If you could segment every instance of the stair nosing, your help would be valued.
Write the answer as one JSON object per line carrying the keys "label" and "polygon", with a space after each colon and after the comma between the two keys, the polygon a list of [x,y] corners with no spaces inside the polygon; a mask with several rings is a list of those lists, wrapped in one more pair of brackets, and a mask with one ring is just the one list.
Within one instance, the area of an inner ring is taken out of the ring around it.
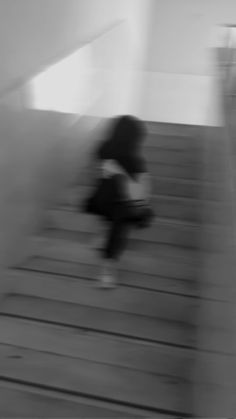
{"label": "stair nosing", "polygon": [[[114,402],[104,402],[93,399],[92,396],[90,398],[79,395],[66,394],[62,392],[58,392],[57,389],[44,389],[36,386],[32,387],[29,383],[20,383],[13,380],[4,380],[4,378],[0,378],[0,388],[4,388],[16,390],[21,391],[26,391],[33,394],[38,395],[42,395],[46,397],[51,397],[55,399],[55,403],[58,398],[59,398],[65,401],[70,401],[75,403],[79,403],[83,404],[88,405],[88,401],[91,406],[96,407],[103,408],[111,410],[118,409],[120,413],[126,413],[130,415],[136,414],[138,419],[143,419],[143,417],[139,409],[125,407],[125,406],[118,405]],[[172,414],[171,416],[167,415],[159,417],[156,419],[178,419]],[[150,415],[150,412],[146,413]],[[145,410],[142,413],[144,414]]]}
{"label": "stair nosing", "polygon": [[[89,236],[93,235],[93,232],[81,230],[76,230],[76,231],[68,229],[60,228],[54,228],[49,227],[40,232],[42,236],[48,238],[65,240],[73,242],[78,241],[76,237],[73,237],[79,234]],[[150,244],[158,246],[169,247],[173,249],[186,250],[191,251],[192,253],[196,252],[196,254],[202,254],[202,252],[200,244],[182,244],[162,241],[153,239],[145,238],[139,238],[131,237],[129,242],[141,243],[145,245]],[[70,237],[64,237],[63,234],[72,236]],[[58,236],[55,235],[58,233]]]}
{"label": "stair nosing", "polygon": [[[184,378],[178,375],[167,374],[148,371],[141,369],[137,368],[139,367],[126,366],[117,363],[117,364],[110,362],[101,361],[80,356],[70,355],[65,354],[51,350],[33,349],[28,346],[21,345],[19,344],[15,344],[0,342],[0,346],[3,346],[13,348],[17,348],[25,350],[30,350],[45,354],[54,355],[58,357],[84,361],[99,365],[105,365],[117,367],[122,370],[126,370],[131,371],[143,373],[151,376],[163,378],[178,379],[183,383],[190,384],[192,383],[191,379]],[[33,320],[25,320],[29,323],[40,324],[40,321]],[[26,321],[22,319],[18,319],[21,321]],[[52,327],[56,327],[53,324]],[[166,347],[162,344],[161,346]],[[146,345],[149,346],[151,345]]]}
{"label": "stair nosing", "polygon": [[[57,304],[61,304],[73,306],[73,307],[77,306],[85,308],[95,309],[99,311],[112,312],[126,315],[139,318],[143,318],[158,321],[165,323],[169,323],[188,328],[192,329],[194,327],[191,323],[186,323],[183,321],[178,321],[161,317],[154,316],[149,314],[141,314],[133,312],[126,311],[118,309],[103,307],[93,304],[94,305],[84,304],[81,302],[73,302],[63,301],[51,298],[25,294],[24,293],[20,293],[16,292],[9,293],[8,298],[12,297],[19,298],[24,298],[28,299],[45,301],[50,302]],[[0,315],[5,312],[0,310]]]}
{"label": "stair nosing", "polygon": [[31,380],[11,378],[0,374],[0,381],[3,382],[13,383],[21,385],[29,385],[34,388],[56,392],[56,393],[65,395],[74,396],[78,396],[83,398],[86,400],[92,400],[95,402],[99,402],[108,403],[115,406],[119,406],[123,408],[135,409],[140,412],[145,412],[160,413],[172,415],[173,419],[174,419],[174,415],[180,416],[183,418],[191,418],[192,415],[185,413],[170,410],[166,409],[156,408],[143,405],[139,405],[139,404],[126,401],[118,400],[111,397],[105,397],[96,395],[92,395],[79,391],[62,388],[57,387],[57,386],[41,384],[32,382]]}
{"label": "stair nosing", "polygon": [[[151,343],[147,342],[146,339],[138,338],[130,336],[126,337],[121,336],[110,333],[105,333],[99,330],[97,331],[88,332],[87,336],[91,337],[100,338],[104,338],[105,340],[109,340],[113,342],[130,343],[145,347],[159,347],[159,349],[165,349],[167,345],[169,347],[168,343],[163,342],[159,343],[160,342],[155,341]],[[12,314],[4,313],[0,313],[0,319],[14,319],[19,322],[23,322],[31,324],[43,325],[45,328],[49,323],[48,321],[44,326],[44,320],[36,319],[26,318]],[[52,322],[51,327],[56,330],[57,329],[64,330],[62,331],[66,332],[72,328],[79,329],[81,328],[68,325],[70,326],[58,324],[58,325]],[[185,352],[189,352],[188,347],[187,349],[180,347],[176,345],[171,345],[169,350],[174,350],[179,348],[179,350]],[[0,345],[13,346],[18,346],[13,344],[7,344],[3,342],[0,342]],[[195,349],[191,349],[191,354],[193,350],[198,350],[196,347]],[[23,343],[20,347],[22,347]]]}
{"label": "stair nosing", "polygon": [[[3,316],[10,318],[15,318],[24,320],[29,321],[37,321],[43,324],[53,325],[66,328],[75,330],[79,330],[91,333],[99,334],[101,333],[105,336],[120,338],[125,339],[128,341],[133,341],[133,337],[129,335],[124,333],[111,331],[99,330],[95,328],[83,326],[67,324],[59,321],[48,320],[44,319],[39,319],[36,317],[29,317],[29,316],[10,313],[4,313],[0,312],[0,317]],[[168,342],[151,338],[143,338],[135,336],[134,339],[135,342],[140,342],[144,344],[161,345],[167,346],[169,347],[190,350],[196,351],[196,346],[178,344],[176,343]],[[180,324],[184,327],[193,330],[196,327],[183,324],[184,325]],[[213,351],[208,351],[211,352]]]}
{"label": "stair nosing", "polygon": [[[40,276],[47,275],[47,276],[51,276],[55,279],[58,277],[66,279],[68,278],[73,279],[73,277],[75,281],[93,282],[93,284],[96,280],[94,278],[81,276],[77,276],[72,274],[68,275],[57,273],[52,273],[48,271],[35,269],[33,268],[27,268],[27,266],[21,268],[21,267],[15,269],[21,272],[26,272],[28,275],[31,271],[36,273]],[[177,296],[185,298],[187,298],[195,300],[199,300],[201,297],[198,295],[191,295],[178,292],[161,290],[148,288],[144,286],[133,285],[131,284],[127,284],[123,282],[119,284],[121,287],[140,290],[147,292],[158,294],[163,294]],[[156,278],[158,277],[158,276],[150,274],[145,274],[145,276],[152,276]],[[88,265],[89,267],[88,263],[83,265]],[[205,298],[208,300],[211,298]],[[163,275],[162,278],[164,278]],[[165,278],[168,279],[168,277]],[[212,300],[215,301],[215,299]]]}
{"label": "stair nosing", "polygon": [[[181,219],[170,217],[163,217],[155,216],[155,218],[153,224],[154,225],[162,224],[183,226],[184,227],[190,227],[197,228],[197,229],[202,227],[202,223],[200,222],[195,221],[191,221],[187,219]],[[79,215],[89,216],[91,217],[95,217],[94,215],[89,214],[78,211],[75,206],[71,205],[64,205],[66,206],[61,205],[57,205],[57,206],[49,208],[48,210],[49,212],[58,213],[62,212],[75,213]]]}

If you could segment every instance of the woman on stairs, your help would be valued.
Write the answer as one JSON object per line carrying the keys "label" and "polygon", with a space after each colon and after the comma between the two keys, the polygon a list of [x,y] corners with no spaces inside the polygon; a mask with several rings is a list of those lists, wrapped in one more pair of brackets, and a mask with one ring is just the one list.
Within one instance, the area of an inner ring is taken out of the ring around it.
{"label": "woman on stairs", "polygon": [[95,159],[99,166],[99,173],[95,189],[91,197],[87,200],[85,210],[90,213],[96,214],[105,220],[107,231],[104,246],[100,249],[102,257],[101,285],[104,287],[113,287],[116,283],[115,273],[116,264],[125,248],[129,229],[132,226],[143,228],[148,226],[153,216],[149,203],[150,193],[149,177],[147,171],[141,148],[145,135],[144,123],[132,116],[121,116],[116,119],[108,138],[100,144],[95,153]]}

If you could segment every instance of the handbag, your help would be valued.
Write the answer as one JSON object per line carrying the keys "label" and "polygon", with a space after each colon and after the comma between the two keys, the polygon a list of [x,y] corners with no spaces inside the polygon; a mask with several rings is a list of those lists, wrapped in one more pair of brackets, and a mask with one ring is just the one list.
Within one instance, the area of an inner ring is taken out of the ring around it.
{"label": "handbag", "polygon": [[136,223],[137,226],[141,228],[149,226],[154,216],[154,213],[149,202],[147,182],[148,184],[147,174],[143,174],[138,181],[133,180],[123,169],[118,163],[113,160],[105,160],[100,167],[100,177],[99,179],[93,188],[91,194],[82,202],[82,211],[90,214],[99,215],[103,215],[101,208],[104,201],[103,197],[107,195],[108,183],[112,176],[117,175],[123,175],[125,180],[123,183],[124,187],[121,193],[122,199],[118,204],[123,206],[127,214],[127,218]]}
{"label": "handbag", "polygon": [[124,175],[125,179],[125,186],[122,196],[123,194],[124,199],[123,204],[126,208],[127,212],[127,216],[130,220],[135,221],[137,226],[141,228],[148,227],[154,217],[154,213],[151,207],[149,200],[149,195],[150,191],[148,175],[147,173],[142,173],[138,181],[133,180],[123,169],[118,163],[112,160],[107,160],[103,165],[102,169],[105,177],[111,174],[120,174]]}

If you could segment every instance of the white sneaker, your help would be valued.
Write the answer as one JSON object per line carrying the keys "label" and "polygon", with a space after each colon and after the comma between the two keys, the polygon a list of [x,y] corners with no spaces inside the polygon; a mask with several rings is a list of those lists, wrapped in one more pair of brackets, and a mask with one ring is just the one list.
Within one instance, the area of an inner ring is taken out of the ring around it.
{"label": "white sneaker", "polygon": [[103,288],[113,288],[117,285],[116,280],[114,275],[115,265],[114,267],[114,262],[106,261],[103,266],[102,269],[100,279],[100,286]]}

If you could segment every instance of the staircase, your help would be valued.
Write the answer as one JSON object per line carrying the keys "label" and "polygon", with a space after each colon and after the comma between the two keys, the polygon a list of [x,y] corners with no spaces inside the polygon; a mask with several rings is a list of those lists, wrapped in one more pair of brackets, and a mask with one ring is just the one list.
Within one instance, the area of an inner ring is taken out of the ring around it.
{"label": "staircase", "polygon": [[[14,284],[13,292],[6,297],[1,305],[0,322],[0,387],[0,416],[21,417],[43,416],[50,417],[133,417],[178,418],[189,417],[193,414],[192,397],[193,378],[191,372],[197,345],[196,331],[198,326],[197,313],[200,298],[199,281],[202,260],[201,241],[201,226],[203,211],[205,222],[209,224],[208,240],[214,241],[214,220],[218,220],[221,209],[215,199],[215,185],[204,177],[203,144],[193,128],[149,124],[149,131],[145,151],[153,181],[153,203],[156,213],[156,219],[152,227],[144,231],[132,231],[127,250],[120,264],[120,285],[116,290],[105,291],[98,288],[96,280],[99,264],[97,256],[91,245],[97,226],[93,217],[77,213],[75,207],[80,192],[81,199],[89,189],[89,176],[81,176],[79,187],[68,188],[67,195],[58,207],[49,209],[52,223],[42,231],[37,248],[28,260],[8,273]],[[208,205],[203,208],[202,201],[203,189],[208,198]]]}

